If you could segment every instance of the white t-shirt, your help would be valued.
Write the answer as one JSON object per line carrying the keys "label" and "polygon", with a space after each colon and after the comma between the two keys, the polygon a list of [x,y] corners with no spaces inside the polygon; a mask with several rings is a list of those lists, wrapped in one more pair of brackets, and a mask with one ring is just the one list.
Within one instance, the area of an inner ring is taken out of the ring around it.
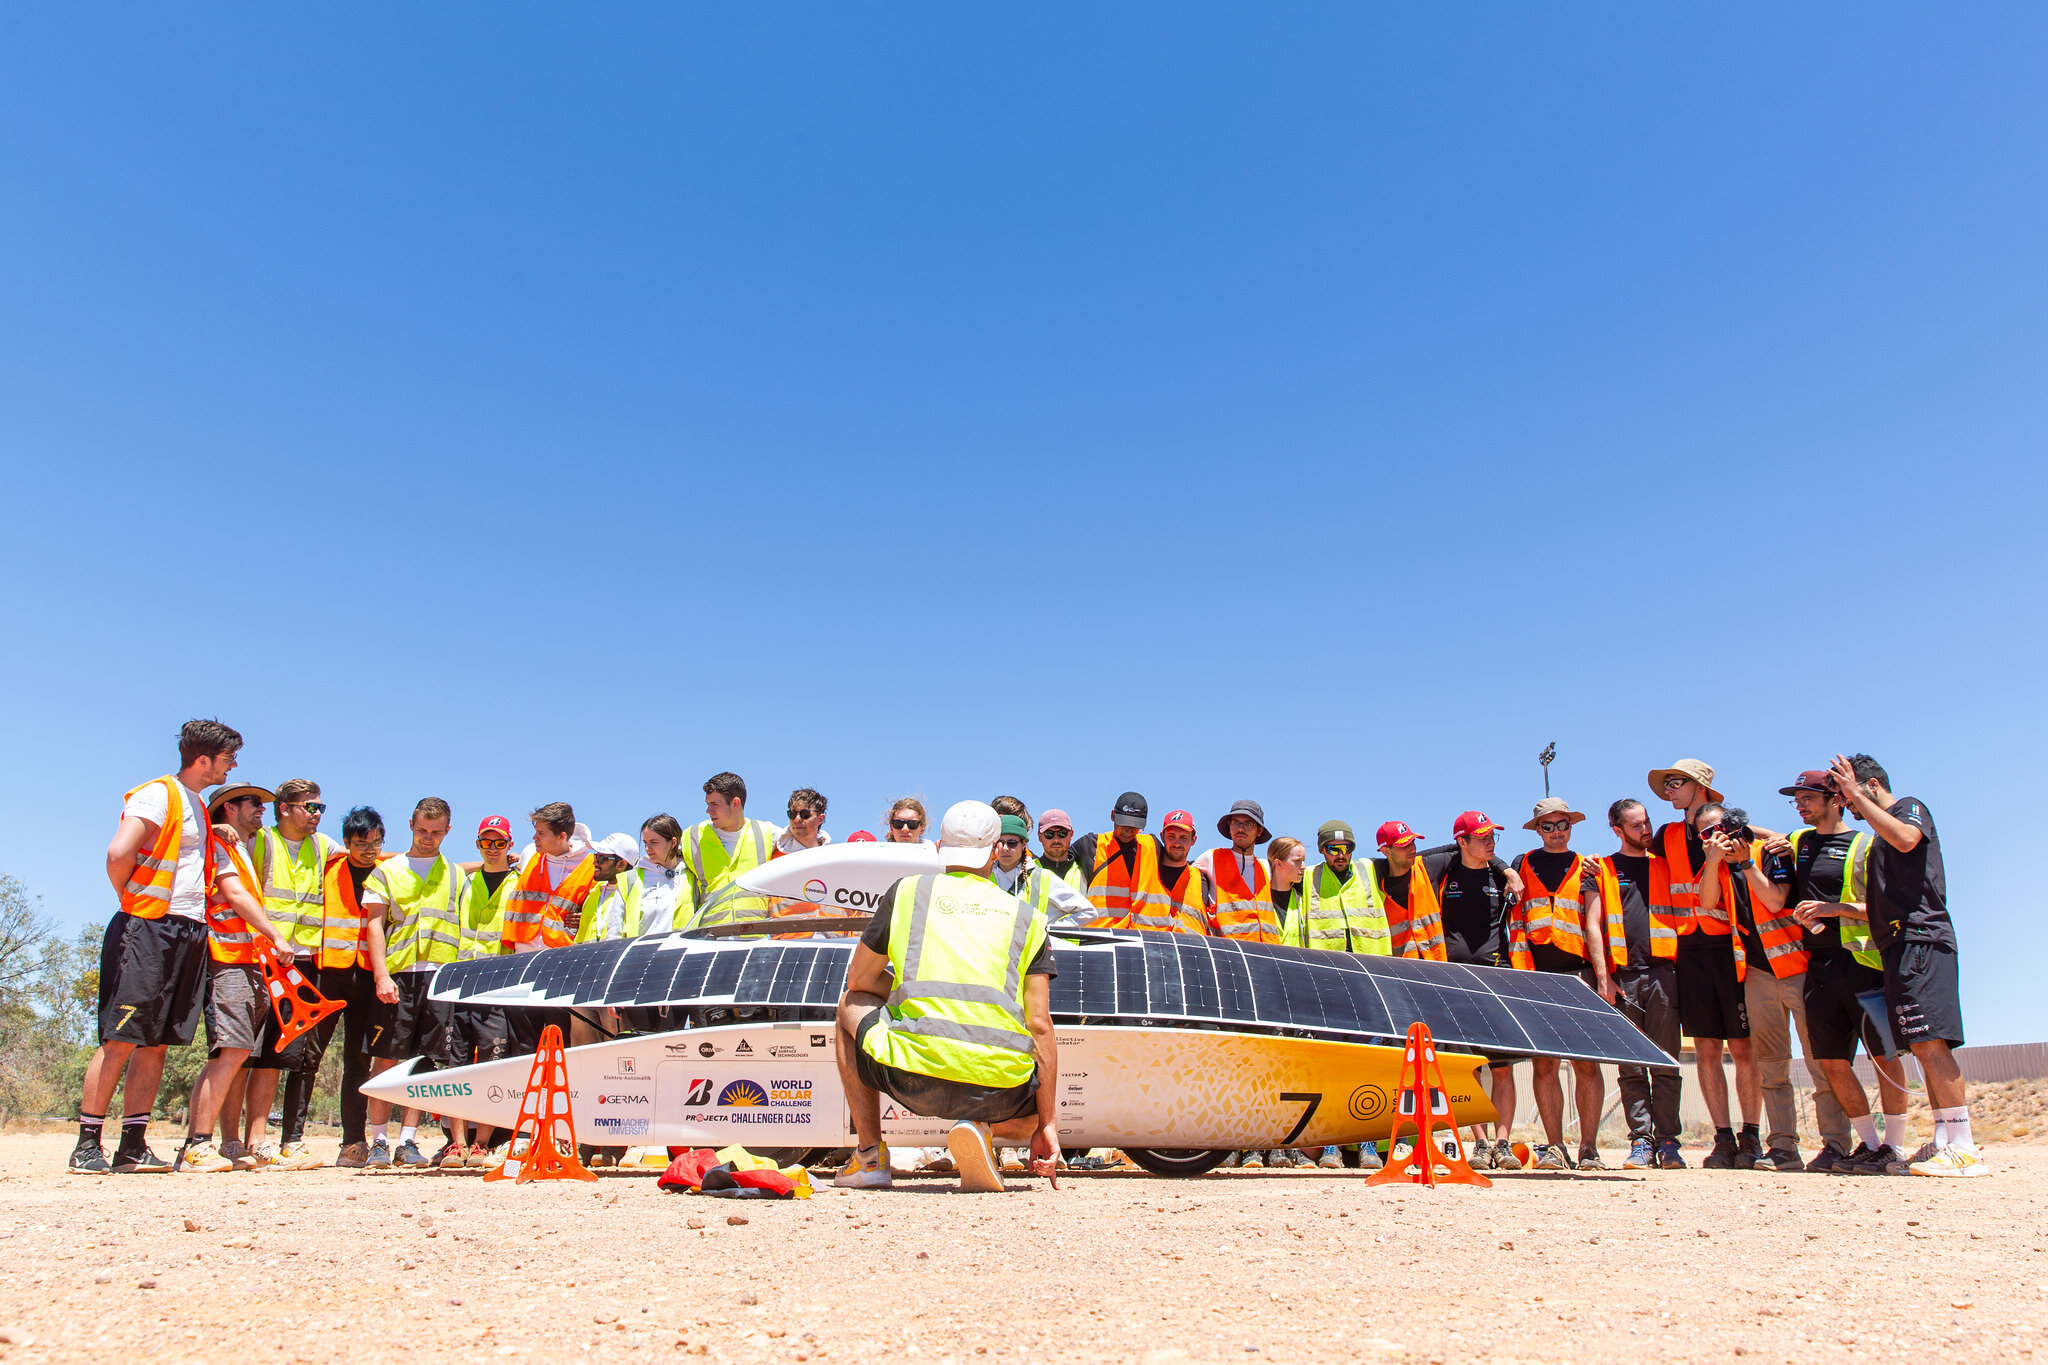
{"label": "white t-shirt", "polygon": [[[180,792],[182,810],[176,864],[168,909],[169,915],[204,921],[206,893],[204,798],[200,793],[187,789]],[[123,814],[145,820],[161,830],[168,818],[168,795],[162,782],[151,782],[136,792],[124,805]]]}
{"label": "white t-shirt", "polygon": [[680,861],[673,871],[643,857],[637,868],[643,880],[642,909],[642,934],[666,933],[677,927],[673,922],[676,904],[686,873]]}
{"label": "white t-shirt", "polygon": [[[784,853],[793,853],[808,847],[797,842],[791,833],[786,828],[775,838],[774,847]],[[833,841],[829,832],[820,829],[815,847],[827,846]]]}

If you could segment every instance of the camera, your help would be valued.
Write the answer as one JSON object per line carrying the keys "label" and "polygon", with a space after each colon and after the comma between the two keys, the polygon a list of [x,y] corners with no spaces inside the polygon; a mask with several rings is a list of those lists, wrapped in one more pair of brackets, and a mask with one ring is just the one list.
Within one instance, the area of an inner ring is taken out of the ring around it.
{"label": "camera", "polygon": [[1724,821],[1706,833],[1717,833],[1730,840],[1740,844],[1748,844],[1756,838],[1753,828],[1746,823],[1734,824]]}

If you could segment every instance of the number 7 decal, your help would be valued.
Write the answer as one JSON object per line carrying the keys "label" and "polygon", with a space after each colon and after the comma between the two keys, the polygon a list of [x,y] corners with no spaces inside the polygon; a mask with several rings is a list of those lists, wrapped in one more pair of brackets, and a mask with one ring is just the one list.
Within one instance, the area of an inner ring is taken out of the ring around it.
{"label": "number 7 decal", "polygon": [[1306,1128],[1316,1112],[1323,1098],[1322,1093],[1290,1093],[1281,1093],[1279,1097],[1283,1102],[1289,1101],[1306,1102],[1306,1108],[1294,1126],[1281,1141],[1280,1146],[1284,1148],[1291,1147]]}

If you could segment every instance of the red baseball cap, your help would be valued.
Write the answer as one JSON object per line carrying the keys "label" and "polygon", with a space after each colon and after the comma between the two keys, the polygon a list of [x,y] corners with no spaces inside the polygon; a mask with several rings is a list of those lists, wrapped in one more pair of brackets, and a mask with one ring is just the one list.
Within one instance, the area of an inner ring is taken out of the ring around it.
{"label": "red baseball cap", "polygon": [[507,817],[496,815],[485,817],[479,824],[476,833],[479,838],[487,831],[494,831],[502,834],[509,840],[512,836],[512,828]]}
{"label": "red baseball cap", "polygon": [[1376,843],[1379,848],[1400,847],[1418,842],[1420,836],[1404,822],[1395,820],[1383,823],[1378,829],[1376,835]]}
{"label": "red baseball cap", "polygon": [[1475,810],[1461,813],[1454,822],[1453,829],[1454,838],[1470,837],[1498,831],[1503,828],[1492,821],[1481,812]]}
{"label": "red baseball cap", "polygon": [[1191,832],[1196,832],[1197,827],[1190,812],[1183,810],[1170,811],[1165,817],[1161,825],[1162,833],[1166,828],[1181,827]]}
{"label": "red baseball cap", "polygon": [[877,837],[871,832],[864,830],[859,830],[850,835],[847,841],[848,843],[863,842],[878,842]]}

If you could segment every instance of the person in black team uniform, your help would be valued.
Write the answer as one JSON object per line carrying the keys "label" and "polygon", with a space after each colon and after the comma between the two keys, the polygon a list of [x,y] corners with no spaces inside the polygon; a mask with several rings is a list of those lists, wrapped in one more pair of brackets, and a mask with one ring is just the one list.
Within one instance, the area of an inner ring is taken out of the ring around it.
{"label": "person in black team uniform", "polygon": [[[1421,870],[1436,892],[1441,909],[1447,960],[1490,967],[1502,964],[1504,953],[1503,931],[1507,912],[1522,896],[1521,880],[1506,863],[1494,856],[1496,832],[1501,828],[1479,811],[1464,811],[1454,823],[1454,843],[1417,852]],[[1474,1126],[1471,1162],[1475,1169],[1521,1169],[1521,1160],[1514,1155],[1509,1140],[1516,1099],[1512,1069],[1516,1057],[1491,1061],[1490,1094],[1499,1116],[1490,1145],[1479,1126]],[[1379,886],[1406,911],[1407,879],[1394,880],[1385,854],[1374,860]]]}
{"label": "person in black team uniform", "polygon": [[[1622,846],[1606,859],[1621,896],[1627,962],[1613,972],[1617,1008],[1653,1043],[1675,1057],[1679,1051],[1682,1029],[1678,1010],[1674,939],[1665,938],[1666,952],[1657,953],[1649,900],[1652,825],[1642,802],[1626,797],[1611,804],[1608,823]],[[1679,1148],[1682,1075],[1675,1067],[1624,1066],[1618,1069],[1618,1082],[1632,1146],[1624,1169],[1682,1169],[1686,1165]]]}
{"label": "person in black team uniform", "polygon": [[1922,1068],[1935,1122],[1933,1138],[1907,1161],[1911,1174],[1948,1177],[1980,1177],[1992,1173],[1979,1154],[1970,1126],[1963,1078],[1951,1050],[1964,1044],[1955,934],[1946,904],[1945,877],[1934,819],[1921,801],[1892,795],[1887,772],[1866,753],[1847,758],[1837,755],[1831,768],[1838,789],[1855,815],[1869,824],[1875,836],[1866,904],[1872,939],[1880,951],[1890,1025],[1895,1042],[1910,1047]]}
{"label": "person in black team uniform", "polygon": [[[1791,797],[1804,827],[1767,844],[1788,859],[1789,885],[1768,884],[1755,871],[1748,874],[1750,894],[1763,913],[1776,913],[1784,903],[1802,927],[1807,962],[1803,986],[1805,1026],[1801,1038],[1810,1064],[1822,1075],[1846,1130],[1853,1129],[1859,1142],[1852,1152],[1843,1137],[1827,1134],[1828,1118],[1817,1099],[1816,1110],[1825,1135],[1822,1149],[1806,1167],[1809,1171],[1865,1175],[1904,1174],[1906,1121],[1903,1076],[1879,1060],[1886,1046],[1858,995],[1884,988],[1864,920],[1843,920],[1844,909],[1862,914],[1873,836],[1846,827],[1844,808],[1826,771],[1808,770],[1780,792]],[[1869,1051],[1877,1071],[1886,1123],[1880,1139],[1866,1095],[1851,1066],[1860,1039]]]}

